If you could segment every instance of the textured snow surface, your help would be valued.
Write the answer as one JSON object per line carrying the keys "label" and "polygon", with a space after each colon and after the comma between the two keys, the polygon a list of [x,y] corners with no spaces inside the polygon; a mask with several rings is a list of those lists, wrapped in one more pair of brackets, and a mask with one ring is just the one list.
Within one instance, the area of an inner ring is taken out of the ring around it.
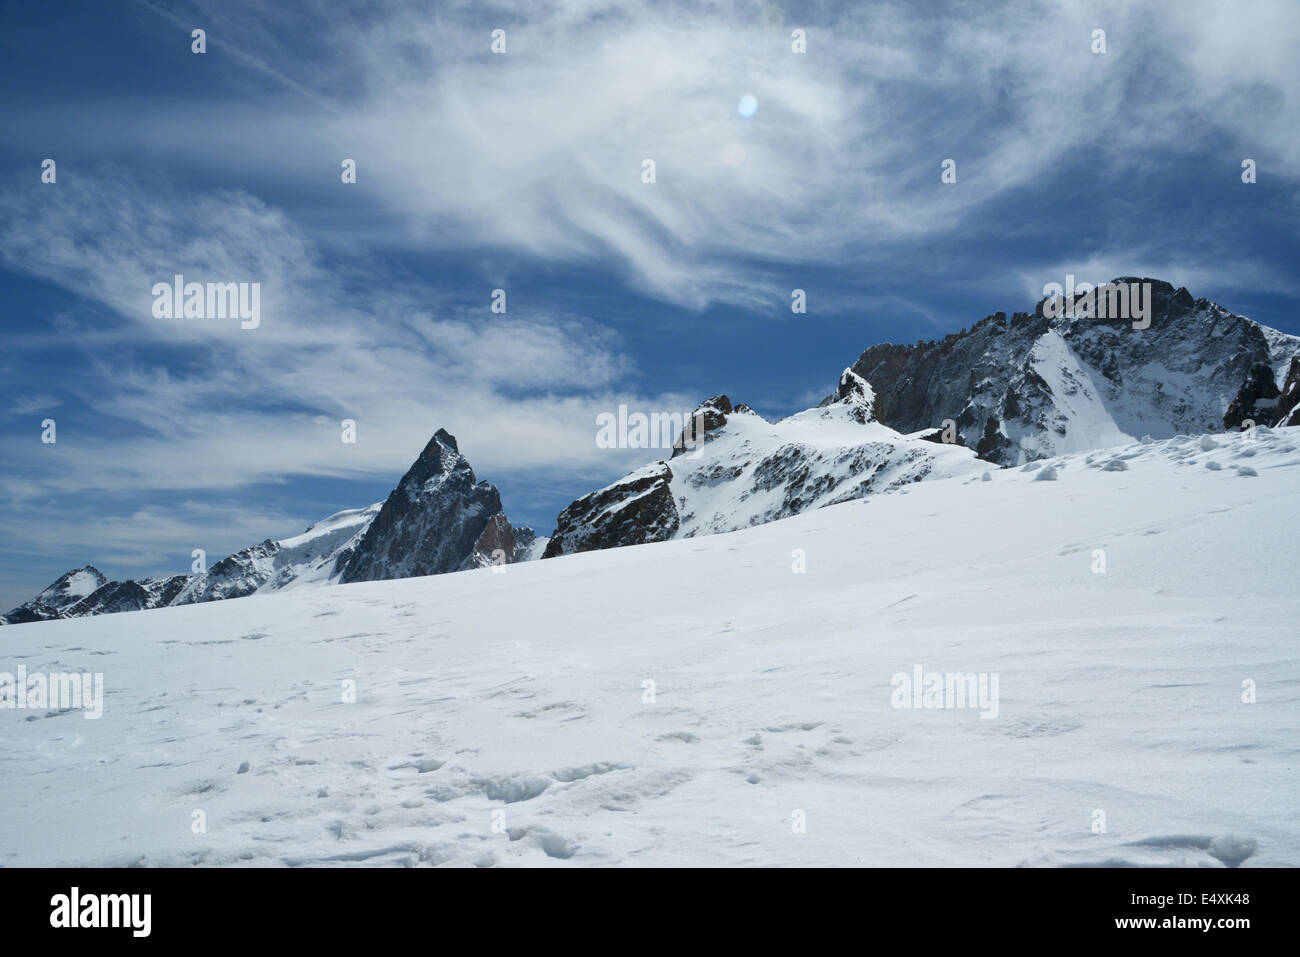
{"label": "textured snow surface", "polygon": [[[421,579],[310,587],[236,601],[6,627],[0,640],[0,670],[103,671],[107,696],[103,718],[0,710],[0,864],[383,864],[530,865],[635,864],[1015,865],[1022,864],[1299,865],[1300,604],[1291,557],[1300,532],[1300,429],[1263,430],[1253,445],[1236,435],[1190,436],[1056,458],[1038,468],[940,478],[746,530]],[[971,709],[917,710],[891,708],[891,676],[925,670],[997,673],[1001,692],[996,719]],[[356,703],[341,702],[344,680],[356,681]],[[1242,682],[1255,682],[1257,703],[1242,703]],[[206,833],[192,833],[194,811],[206,812]],[[791,571],[796,549],[806,557],[806,574]],[[1094,574],[1097,548],[1105,551],[1106,574]]]}

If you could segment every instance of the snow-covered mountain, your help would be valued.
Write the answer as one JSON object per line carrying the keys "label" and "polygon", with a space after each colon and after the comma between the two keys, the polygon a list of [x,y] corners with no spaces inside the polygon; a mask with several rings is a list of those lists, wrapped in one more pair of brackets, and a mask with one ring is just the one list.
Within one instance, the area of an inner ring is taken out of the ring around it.
{"label": "snow-covered mountain", "polygon": [[869,384],[850,370],[844,370],[833,402],[771,423],[743,403],[733,406],[726,395],[708,399],[691,417],[700,423],[700,436],[689,431],[669,459],[641,468],[616,483],[578,499],[561,512],[544,558],[584,551],[730,531],[768,522],[821,507],[903,487],[926,478],[971,474],[988,469],[969,449],[937,443],[933,432],[904,436],[874,419],[875,396]]}
{"label": "snow-covered mountain", "polygon": [[[1135,328],[1130,320],[1071,317],[1046,318],[1043,299],[1032,313],[997,313],[942,340],[911,345],[880,344],[867,349],[852,366],[878,393],[878,419],[905,433],[938,426],[952,419],[962,442],[988,461],[1011,465],[1068,452],[1117,445],[1149,435],[1157,439],[1236,426],[1240,421],[1225,423],[1225,417],[1244,390],[1251,400],[1271,389],[1273,397],[1300,349],[1300,339],[1263,326],[1160,280],[1125,277],[1113,283],[1151,283],[1152,304],[1149,328]],[[1270,409],[1251,401],[1259,425],[1280,422]]]}
{"label": "snow-covered mountain", "polygon": [[[543,557],[734,530],[934,477],[980,468],[973,456],[1001,465],[1015,465],[1063,453],[1104,448],[1138,440],[1240,427],[1246,419],[1263,426],[1300,421],[1300,341],[1159,280],[1122,278],[1113,282],[1151,284],[1149,324],[1079,315],[1049,318],[1041,301],[1033,313],[996,314],[939,342],[874,346],[863,353],[820,407],[772,423],[721,395],[702,404],[704,442],[686,454],[684,448],[572,503],[562,511]],[[936,445],[942,439],[966,448]]]}
{"label": "snow-covered mountain", "polygon": [[350,554],[360,536],[379,512],[381,505],[377,503],[366,508],[342,511],[315,523],[300,535],[278,541],[267,540],[234,553],[211,566],[205,573],[193,576],[171,604],[185,604],[242,597],[264,590],[275,591],[301,583],[333,580],[338,577],[337,566],[342,556]]}
{"label": "snow-covered mountain", "polygon": [[1265,327],[1160,280],[1121,278],[1113,282],[1151,284],[1149,323],[1066,315],[1051,319],[1043,301],[1031,313],[995,314],[938,342],[872,346],[841,376],[837,391],[816,408],[773,422],[719,395],[697,408],[698,441],[679,443],[671,458],[648,465],[564,508],[549,541],[508,522],[495,487],[477,480],[452,437],[440,429],[385,502],[332,515],[296,538],[258,543],[229,556],[197,575],[108,583],[93,567],[69,573],[36,598],[8,614],[9,622],[80,616],[224,599],[317,582],[354,582],[436,574],[507,562],[730,531],[933,479],[982,470],[978,457],[1001,466],[1179,434],[1300,422],[1300,339]]}
{"label": "snow-covered mountain", "polygon": [[13,609],[0,619],[0,623],[14,624],[41,621],[61,617],[63,613],[107,583],[105,577],[94,566],[87,566],[66,572],[35,597]]}
{"label": "snow-covered mountain", "polygon": [[[843,865],[902,866],[1055,865],[1300,866],[1300,776],[1294,772],[1300,711],[1300,594],[1286,558],[1300,534],[1300,429],[1258,430],[1253,443],[1240,433],[1183,437],[1072,455],[1011,469],[927,481],[728,534],[657,543],[445,576],[282,591],[262,598],[7,627],[4,647],[30,672],[103,672],[103,715],[96,721],[50,707],[0,711],[1,865],[318,866]],[[987,702],[899,694],[920,668],[923,675],[986,677]]]}
{"label": "snow-covered mountain", "polygon": [[287,589],[306,584],[363,581],[437,574],[534,557],[534,531],[509,525],[496,487],[477,480],[454,437],[440,428],[386,500],[364,508],[341,511],[318,522],[299,535],[278,541],[269,539],[225,557],[199,574],[110,582],[92,566],[66,573],[37,597],[3,616],[7,623],[81,617],[221,600]]}

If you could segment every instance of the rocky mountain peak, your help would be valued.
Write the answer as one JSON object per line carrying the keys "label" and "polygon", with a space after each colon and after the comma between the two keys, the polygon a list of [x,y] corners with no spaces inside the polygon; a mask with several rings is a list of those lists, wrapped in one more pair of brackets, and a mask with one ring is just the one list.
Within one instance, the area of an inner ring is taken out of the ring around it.
{"label": "rocky mountain peak", "polygon": [[[1152,323],[1178,317],[1192,311],[1198,302],[1185,287],[1176,287],[1166,281],[1149,277],[1124,276],[1112,279],[1104,285],[1149,286],[1152,317]],[[1087,294],[1077,292],[1064,306],[1069,310],[1083,309]],[[1033,315],[1037,318],[1046,318],[1046,305],[1053,297],[1045,296],[1036,303]],[[1092,321],[1122,323],[1129,320],[1114,317],[1097,319]],[[1199,301],[1208,304],[1208,299]]]}
{"label": "rocky mountain peak", "polygon": [[[684,424],[683,431],[674,444],[673,457],[680,455],[689,448],[693,448],[697,442],[706,441],[708,433],[721,428],[726,424],[728,415],[738,411],[726,395],[718,395],[704,401],[692,413],[689,421]],[[751,411],[747,407],[743,407],[743,411]]]}
{"label": "rocky mountain peak", "polygon": [[1278,378],[1300,348],[1300,339],[1264,327],[1170,283],[1153,278],[1119,277],[1112,284],[1150,284],[1150,295],[1141,294],[1143,318],[1095,318],[1082,311],[1049,319],[1042,299],[1031,313],[997,313],[941,340],[904,345],[885,344],[869,347],[851,367],[877,393],[876,419],[909,435],[953,422],[958,441],[996,464],[1012,465],[1060,454],[1135,441],[1145,435],[1161,438],[1221,429],[1227,409],[1240,397],[1239,408],[1275,394],[1259,376]]}
{"label": "rocky mountain peak", "polygon": [[877,396],[869,383],[850,368],[846,368],[842,373],[837,387],[836,400],[849,408],[851,417],[863,424],[876,418]]}
{"label": "rocky mountain peak", "polygon": [[503,511],[498,490],[487,482],[478,482],[466,458],[460,452],[455,437],[439,428],[353,547],[338,559],[337,572],[339,582],[368,581],[436,574],[510,561],[516,550],[514,531]]}
{"label": "rocky mountain peak", "polygon": [[64,573],[34,598],[13,609],[3,616],[6,623],[15,624],[55,619],[63,616],[64,612],[74,606],[106,583],[106,577],[91,564]]}
{"label": "rocky mountain peak", "polygon": [[456,438],[440,427],[431,438],[404,477],[403,482],[410,481],[423,482],[433,477],[446,475],[458,469],[469,469],[471,482],[475,481],[467,460],[461,455]]}

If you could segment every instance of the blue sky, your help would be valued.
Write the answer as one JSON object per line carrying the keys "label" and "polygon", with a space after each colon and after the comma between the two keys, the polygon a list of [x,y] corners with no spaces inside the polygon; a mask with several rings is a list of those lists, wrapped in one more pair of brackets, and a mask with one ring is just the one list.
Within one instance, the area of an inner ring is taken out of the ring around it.
{"label": "blue sky", "polygon": [[[992,312],[1030,309],[1045,283],[1136,274],[1164,278],[1278,329],[1300,334],[1295,304],[1300,168],[1300,5],[1293,2],[905,4],[445,3],[203,3],[159,2],[7,4],[0,13],[2,136],[0,148],[0,609],[24,600],[67,568],[91,562],[115,579],[187,570],[194,547],[214,558],[265,537],[283,537],[336,510],[381,500],[437,427],[454,433],[480,477],[498,484],[510,519],[549,531],[560,507],[657,454],[596,447],[595,415],[618,408],[683,412],[720,391],[773,417],[813,404],[867,345],[942,337]],[[191,280],[261,282],[262,325],[153,318],[151,287],[179,272]],[[790,314],[791,289],[807,290],[808,315]],[[490,312],[492,289],[507,290],[507,314]],[[40,443],[42,419],[57,421],[57,444]],[[207,30],[207,53],[191,53],[191,29]],[[357,421],[357,444],[339,441],[343,418]],[[939,182],[943,159],[957,161],[957,183]],[[1257,161],[1258,183],[1240,182],[1245,157]],[[57,183],[40,182],[43,159],[57,161]],[[343,159],[357,161],[357,183],[340,182]],[[506,30],[506,53],[490,52],[492,30]],[[791,51],[793,29],[806,29],[807,53]],[[656,160],[656,183],[640,181],[645,158]],[[1106,53],[1090,52],[1097,28],[1106,30]],[[736,108],[746,94],[759,104],[750,118]]]}

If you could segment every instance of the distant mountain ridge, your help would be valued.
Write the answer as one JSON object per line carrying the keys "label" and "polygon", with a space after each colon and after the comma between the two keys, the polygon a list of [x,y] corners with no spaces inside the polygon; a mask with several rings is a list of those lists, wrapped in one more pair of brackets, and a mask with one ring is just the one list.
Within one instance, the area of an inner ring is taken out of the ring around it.
{"label": "distant mountain ridge", "polygon": [[1123,277],[1112,283],[1151,283],[1149,324],[1136,329],[1128,319],[1049,315],[1040,299],[1033,312],[995,313],[938,341],[871,346],[840,376],[837,389],[817,407],[772,422],[722,394],[699,405],[672,454],[578,499],[561,511],[551,539],[508,522],[496,487],[477,479],[451,435],[439,429],[384,503],[332,514],[296,537],[248,546],[197,574],[109,583],[93,565],[71,571],[0,619],[10,624],[220,600],[318,582],[344,583],[419,576],[739,529],[936,477],[987,472],[989,464],[1006,467],[1081,451],[1241,427],[1300,425],[1300,338],[1272,329],[1161,280]]}
{"label": "distant mountain ridge", "polygon": [[12,624],[122,612],[237,598],[318,582],[342,583],[429,575],[511,562],[531,556],[537,545],[532,528],[511,526],[502,507],[498,490],[489,483],[478,481],[453,436],[440,428],[386,500],[366,507],[338,512],[312,525],[300,535],[277,541],[269,539],[220,559],[202,573],[110,582],[93,565],[66,573],[36,597],[6,614],[1,622]]}

